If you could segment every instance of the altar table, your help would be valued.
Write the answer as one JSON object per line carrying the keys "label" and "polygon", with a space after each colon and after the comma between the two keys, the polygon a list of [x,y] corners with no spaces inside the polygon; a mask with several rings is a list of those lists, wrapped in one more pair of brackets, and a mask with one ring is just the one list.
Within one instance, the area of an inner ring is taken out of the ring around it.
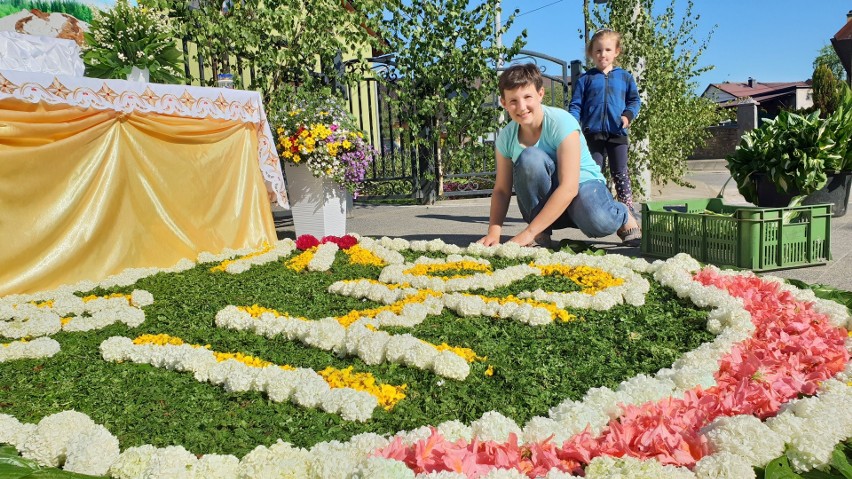
{"label": "altar table", "polygon": [[98,280],[132,267],[170,267],[183,258],[195,259],[201,251],[218,252],[226,248],[256,247],[277,240],[267,191],[284,207],[287,202],[282,170],[258,92],[173,85],[166,85],[0,70],[0,295],[35,292],[82,280]]}

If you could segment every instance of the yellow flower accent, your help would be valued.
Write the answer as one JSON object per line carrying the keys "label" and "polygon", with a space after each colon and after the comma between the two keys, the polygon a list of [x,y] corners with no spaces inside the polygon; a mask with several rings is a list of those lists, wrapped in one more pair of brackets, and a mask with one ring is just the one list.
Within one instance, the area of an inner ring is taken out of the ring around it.
{"label": "yellow flower accent", "polygon": [[478,356],[472,349],[461,347],[451,346],[446,343],[443,343],[439,345],[431,345],[440,351],[451,351],[460,356],[468,362],[471,363],[475,361],[483,361],[488,358],[485,356]]}
{"label": "yellow flower accent", "polygon": [[159,345],[157,346],[173,345],[178,346],[184,344],[182,339],[165,334],[144,334],[134,339],[133,344],[139,345],[148,344]]}
{"label": "yellow flower accent", "polygon": [[366,278],[351,280],[341,280],[342,283],[352,283],[361,281],[365,281],[374,284],[380,284],[385,287],[391,290],[405,288],[409,288],[411,287],[410,283],[388,284],[377,280]]}
{"label": "yellow flower accent", "polygon": [[292,158],[294,163],[298,163],[301,161],[301,157],[297,154],[294,154]]}
{"label": "yellow flower accent", "polygon": [[61,325],[62,326],[64,326],[71,322],[72,318],[73,317],[65,317],[60,319]]}
{"label": "yellow flower accent", "polygon": [[564,322],[568,322],[577,319],[575,315],[569,313],[563,309],[559,308],[553,303],[539,301],[531,299],[521,299],[513,295],[509,295],[503,298],[497,298],[468,294],[463,294],[466,296],[480,297],[484,302],[496,302],[501,305],[510,302],[520,304],[528,304],[534,307],[542,308],[548,311],[553,319]]}
{"label": "yellow flower accent", "polygon": [[314,247],[309,248],[294,258],[288,261],[286,265],[288,268],[297,272],[301,272],[305,270],[312,259],[318,247],[314,246]]}
{"label": "yellow flower accent", "polygon": [[420,290],[416,293],[392,304],[376,308],[360,310],[353,310],[346,314],[335,318],[335,320],[345,327],[349,327],[353,323],[362,317],[367,317],[372,318],[384,311],[390,311],[395,314],[400,314],[406,304],[413,303],[421,303],[425,301],[428,296],[440,296],[443,294],[433,290],[425,289]]}
{"label": "yellow flower accent", "polygon": [[484,375],[488,377],[492,377],[494,373],[494,369],[492,365],[489,365],[485,372],[484,371]]}
{"label": "yellow flower accent", "polygon": [[583,288],[581,292],[592,295],[610,287],[623,284],[624,280],[621,278],[617,278],[602,270],[588,266],[545,265],[538,265],[531,262],[530,266],[537,268],[541,271],[543,276],[555,275],[558,274],[566,277]]}
{"label": "yellow flower accent", "polygon": [[[418,276],[436,276],[434,273],[440,273],[450,271],[473,271],[488,274],[492,274],[493,272],[490,265],[480,263],[472,261],[458,261],[454,262],[431,264],[418,264],[404,271],[403,273]],[[467,277],[471,275],[467,274],[456,274],[451,276],[437,276],[442,279],[446,280]]]}
{"label": "yellow flower accent", "polygon": [[274,364],[256,357],[237,352],[233,353],[223,352],[213,352],[215,358],[217,362],[221,362],[232,359],[250,367],[263,368]]}
{"label": "yellow flower accent", "polygon": [[[275,364],[265,360],[238,352],[222,352],[212,351],[217,362],[221,362],[232,359],[251,367],[263,368]],[[164,346],[169,345],[178,346],[186,344],[182,339],[164,334],[148,334],[140,336],[133,340],[133,343],[138,345],[149,344],[160,346]],[[210,345],[188,344],[194,348],[199,348],[210,349]],[[296,369],[288,365],[281,365],[280,368],[291,370]]]}
{"label": "yellow flower accent", "polygon": [[385,265],[384,261],[373,253],[373,252],[360,246],[357,244],[347,249],[343,250],[349,257],[350,264],[364,265],[371,266],[376,266],[380,267]]}
{"label": "yellow flower accent", "polygon": [[83,302],[89,302],[93,300],[101,298],[106,299],[121,298],[125,298],[129,303],[131,299],[131,295],[127,294],[119,293],[113,293],[107,296],[89,295],[82,298]]}
{"label": "yellow flower accent", "polygon": [[44,300],[46,301],[38,302],[34,301],[30,301],[30,304],[34,305],[39,308],[51,308],[55,305],[53,300]]}
{"label": "yellow flower accent", "polygon": [[226,260],[222,262],[218,265],[210,268],[209,272],[224,272],[228,265],[240,260],[244,260],[264,254],[272,250],[272,245],[265,241],[262,244],[260,249],[246,255],[230,260]]}
{"label": "yellow flower accent", "polygon": [[374,396],[379,400],[379,404],[386,410],[391,410],[398,402],[406,397],[404,391],[408,388],[406,384],[395,386],[388,384],[381,384],[377,383],[375,377],[369,373],[353,373],[353,367],[351,366],[341,370],[330,366],[325,369],[318,372],[325,380],[331,388],[341,388],[346,387],[361,391],[364,391]]}
{"label": "yellow flower accent", "polygon": [[345,149],[347,149],[351,148],[352,144],[350,141],[346,140],[345,139],[342,143],[342,147]]}
{"label": "yellow flower accent", "polygon": [[250,306],[237,306],[236,308],[239,310],[247,313],[251,316],[256,319],[260,318],[262,314],[266,313],[270,313],[278,317],[284,317],[306,321],[309,319],[302,317],[298,317],[292,316],[288,313],[283,313],[276,310],[260,306],[258,304],[254,304]]}

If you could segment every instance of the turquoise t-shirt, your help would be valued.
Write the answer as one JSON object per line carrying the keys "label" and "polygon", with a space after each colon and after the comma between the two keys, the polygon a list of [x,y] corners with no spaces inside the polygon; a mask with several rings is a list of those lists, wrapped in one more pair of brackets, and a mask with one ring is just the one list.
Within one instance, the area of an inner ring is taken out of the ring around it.
{"label": "turquoise t-shirt", "polygon": [[[538,141],[534,146],[539,148],[545,152],[556,162],[557,158],[556,152],[559,144],[573,131],[580,131],[580,125],[572,115],[563,109],[542,105],[543,115],[542,133]],[[510,121],[508,125],[501,130],[497,138],[496,147],[500,154],[510,159],[514,163],[525,147],[518,142],[518,124],[514,121]],[[591,156],[584,136],[580,133],[581,150],[579,183],[583,183],[592,180],[605,180],[600,168]]]}

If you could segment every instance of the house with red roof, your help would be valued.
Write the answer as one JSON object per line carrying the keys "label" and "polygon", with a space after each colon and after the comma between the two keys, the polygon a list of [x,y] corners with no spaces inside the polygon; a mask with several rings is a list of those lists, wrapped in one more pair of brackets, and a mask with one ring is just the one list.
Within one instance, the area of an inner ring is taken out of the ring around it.
{"label": "house with red roof", "polygon": [[782,110],[795,110],[808,108],[813,106],[813,90],[811,80],[794,82],[760,82],[753,78],[749,78],[746,82],[729,82],[710,84],[700,96],[714,101],[722,108],[735,107],[744,100],[750,98],[757,103],[760,118],[773,118]]}
{"label": "house with red roof", "polygon": [[[735,111],[742,103],[751,103],[756,107],[758,120],[766,118],[774,118],[781,110],[797,110],[813,107],[813,90],[811,80],[794,82],[760,82],[750,77],[746,82],[727,82],[710,84],[700,96],[714,101],[718,107]],[[733,121],[709,127],[708,131],[711,135],[703,148],[696,150],[690,158],[697,159],[722,158],[733,152],[741,137],[742,129]]]}

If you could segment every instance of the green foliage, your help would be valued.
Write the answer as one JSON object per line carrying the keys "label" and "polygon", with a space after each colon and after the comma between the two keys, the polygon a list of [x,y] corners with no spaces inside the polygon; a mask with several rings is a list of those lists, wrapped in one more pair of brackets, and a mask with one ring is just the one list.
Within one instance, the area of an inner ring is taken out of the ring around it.
{"label": "green foliage", "polygon": [[741,193],[747,201],[757,204],[757,195],[754,180],[755,173],[769,175],[778,192],[807,195],[823,187],[827,180],[827,174],[852,169],[852,148],[849,143],[852,133],[852,92],[844,86],[842,97],[837,109],[825,119],[820,118],[818,112],[802,115],[793,112],[781,111],[776,118],[767,120],[758,128],[744,134],[734,153],[727,157],[728,168]]}
{"label": "green foliage", "polygon": [[383,2],[379,0],[363,0],[356,2],[343,2],[336,0],[234,0],[232,9],[223,14],[221,0],[140,0],[141,4],[159,7],[169,11],[175,22],[179,37],[190,39],[197,44],[199,56],[209,65],[220,61],[219,72],[227,70],[220,62],[232,55],[240,58],[243,63],[230,66],[232,73],[239,74],[244,68],[253,67],[257,74],[244,88],[261,91],[267,111],[278,111],[286,100],[285,85],[297,83],[307,89],[319,82],[315,75],[322,65],[327,80],[356,81],[359,77],[359,71],[340,77],[332,68],[334,57],[339,52],[345,57],[363,58],[362,50],[379,45],[381,39],[373,34]]}
{"label": "green foliage", "polygon": [[[180,273],[163,273],[140,280],[135,286],[96,291],[100,294],[137,288],[152,292],[156,302],[145,308],[146,320],[138,329],[118,323],[96,331],[81,333],[61,332],[53,336],[61,345],[61,351],[51,358],[9,361],[0,367],[0,412],[33,423],[50,414],[71,408],[87,414],[118,437],[122,448],[150,443],[162,447],[179,443],[194,453],[231,453],[241,457],[259,444],[269,445],[279,439],[306,447],[321,441],[345,440],[361,432],[392,433],[455,419],[468,423],[495,409],[522,424],[535,415],[546,416],[549,409],[567,398],[578,400],[592,387],[614,387],[627,378],[668,367],[684,353],[714,338],[706,329],[707,313],[652,280],[645,307],[619,305],[609,311],[571,310],[578,320],[534,327],[515,321],[478,317],[463,318],[446,310],[403,332],[431,342],[468,347],[489,359],[472,363],[470,375],[463,381],[448,380],[431,372],[390,363],[371,366],[356,358],[346,358],[296,342],[214,327],[215,314],[227,305],[250,305],[255,303],[297,316],[315,319],[378,306],[375,302],[326,293],[329,284],[347,278],[378,278],[380,268],[348,265],[347,254],[340,252],[330,271],[295,273],[279,261],[255,267],[241,274],[210,273],[211,262]],[[115,335],[133,338],[145,333],[166,333],[195,344],[210,344],[213,350],[244,353],[280,364],[314,368],[354,366],[356,372],[371,372],[381,383],[408,384],[407,396],[390,412],[378,408],[370,421],[362,423],[344,422],[339,416],[286,403],[277,403],[258,392],[228,393],[222,387],[197,381],[193,375],[130,362],[112,363],[103,360],[98,348],[102,341]],[[525,290],[558,288],[570,291],[574,284],[551,277],[535,277],[484,295],[504,297]],[[523,261],[494,258],[491,262],[496,269]],[[494,367],[493,377],[484,375],[489,365]],[[409,261],[421,255],[405,252]]]}
{"label": "green foliage", "polygon": [[852,479],[852,443],[848,440],[837,445],[832,454],[828,464],[824,469],[820,470],[815,469],[807,472],[796,473],[789,463],[787,457],[783,455],[771,461],[763,468],[756,469],[756,479]]}
{"label": "green foliage", "polygon": [[2,0],[0,3],[0,18],[24,10],[36,9],[48,13],[65,13],[85,22],[90,23],[92,19],[92,10],[88,5],[72,0]]}
{"label": "green foliage", "polygon": [[840,100],[842,83],[838,81],[828,66],[824,63],[819,65],[814,69],[812,81],[814,106],[821,111],[820,116],[824,118],[835,111]]}
{"label": "green foliage", "polygon": [[820,49],[818,54],[813,63],[813,68],[816,69],[821,65],[827,66],[833,74],[836,80],[841,81],[846,77],[846,74],[839,57],[831,44],[827,44]]}
{"label": "green foliage", "polygon": [[[459,154],[458,150],[475,149],[483,137],[498,130],[498,110],[484,109],[484,105],[495,104],[495,96],[498,75],[495,68],[499,59],[510,58],[522,47],[526,31],[508,47],[498,45],[494,26],[499,0],[475,2],[468,0],[426,0],[417,2],[400,2],[390,15],[383,29],[391,51],[395,52],[396,68],[399,77],[393,89],[399,94],[390,100],[399,117],[413,130],[418,144],[437,144],[442,150],[440,159],[470,158],[471,152]],[[514,21],[514,13],[506,19],[499,32],[503,37]],[[443,171],[443,165],[438,164],[439,171]]]}
{"label": "green foliage", "polygon": [[623,50],[618,62],[627,70],[633,72],[642,100],[640,114],[630,128],[630,171],[635,191],[640,191],[639,172],[648,168],[654,180],[662,185],[671,181],[682,185],[686,166],[685,159],[706,142],[709,135],[705,128],[718,123],[722,118],[714,103],[695,94],[696,78],[713,66],[699,67],[698,63],[712,35],[712,29],[705,40],[699,42],[694,37],[700,15],[692,14],[693,2],[688,1],[679,20],[675,13],[674,0],[656,17],[652,13],[660,10],[653,0],[612,0],[592,11],[591,26],[595,29],[607,27],[621,33]]}
{"label": "green foliage", "polygon": [[125,0],[118,0],[113,8],[96,13],[90,25],[90,30],[84,34],[87,45],[83,48],[83,59],[86,66],[86,75],[91,77],[125,79],[134,66],[141,69],[148,69],[150,73],[150,81],[160,83],[182,83],[181,52],[175,47],[173,30],[167,16],[163,13],[143,6],[133,7]]}

